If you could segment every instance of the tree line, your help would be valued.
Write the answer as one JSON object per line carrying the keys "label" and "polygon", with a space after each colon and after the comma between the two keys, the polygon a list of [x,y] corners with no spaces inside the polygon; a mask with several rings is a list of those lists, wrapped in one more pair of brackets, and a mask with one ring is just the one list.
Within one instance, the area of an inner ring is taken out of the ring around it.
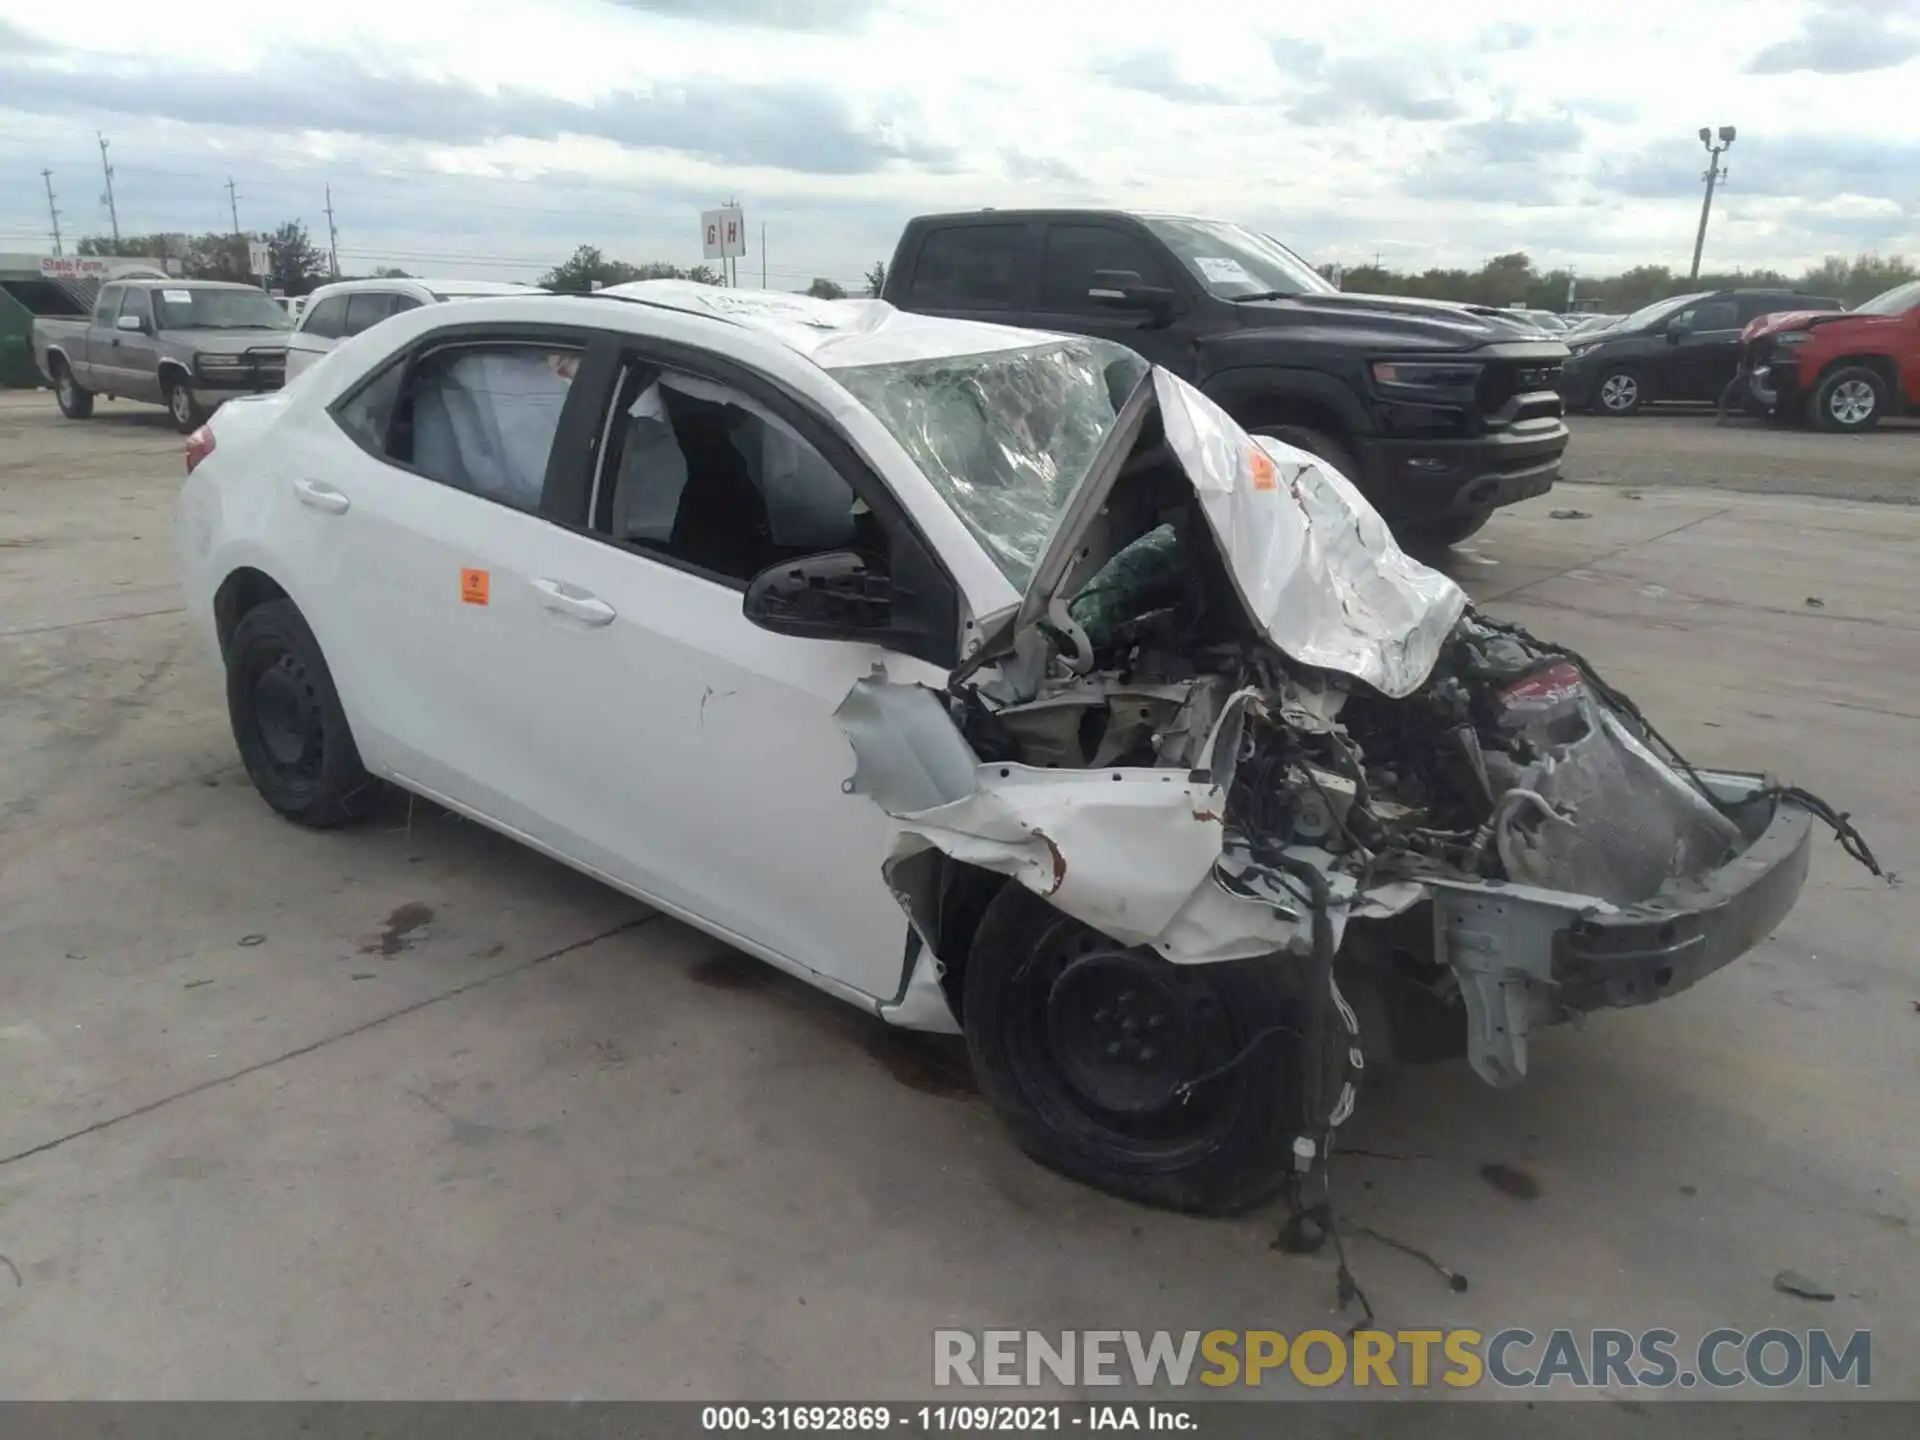
{"label": "tree line", "polygon": [[1347,292],[1405,296],[1499,306],[1516,305],[1559,312],[1572,308],[1570,297],[1582,308],[1623,315],[1668,297],[1692,292],[1745,287],[1793,289],[1855,305],[1901,283],[1920,277],[1920,269],[1900,255],[1884,257],[1874,252],[1850,257],[1835,255],[1796,275],[1773,269],[1705,272],[1695,280],[1662,265],[1641,265],[1608,277],[1579,276],[1567,269],[1538,270],[1525,251],[1492,257],[1477,270],[1432,268],[1419,272],[1400,272],[1378,265],[1320,266],[1321,272]]}

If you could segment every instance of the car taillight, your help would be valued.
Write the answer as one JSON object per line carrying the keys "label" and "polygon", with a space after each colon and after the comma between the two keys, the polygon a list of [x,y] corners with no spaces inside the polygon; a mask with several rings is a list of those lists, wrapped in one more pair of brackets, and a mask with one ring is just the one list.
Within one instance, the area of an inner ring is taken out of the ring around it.
{"label": "car taillight", "polygon": [[210,425],[202,425],[188,436],[185,444],[186,470],[190,475],[202,461],[212,454],[216,447],[216,441]]}

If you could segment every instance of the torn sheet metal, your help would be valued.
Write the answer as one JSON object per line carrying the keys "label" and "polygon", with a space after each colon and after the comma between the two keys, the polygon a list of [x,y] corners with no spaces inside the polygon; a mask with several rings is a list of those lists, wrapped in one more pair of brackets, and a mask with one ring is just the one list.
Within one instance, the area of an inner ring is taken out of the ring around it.
{"label": "torn sheet metal", "polygon": [[1189,384],[1158,368],[1153,374],[1168,442],[1189,476],[1250,616],[1277,648],[1298,662],[1360,679],[1391,698],[1403,698],[1423,684],[1467,602],[1452,580],[1404,555],[1378,513],[1343,475],[1307,453],[1268,438],[1252,439],[1225,412]]}
{"label": "torn sheet metal", "polygon": [[[1174,962],[1197,963],[1250,957],[1309,946],[1312,920],[1303,898],[1238,850],[1228,854],[1222,818],[1246,706],[1258,697],[1249,689],[1228,699],[1203,750],[1204,769],[1138,767],[1074,770],[979,762],[950,719],[943,698],[925,687],[889,683],[878,673],[857,683],[835,714],[857,757],[847,790],[872,798],[898,822],[885,870],[889,885],[925,936],[936,908],[929,868],[921,863],[929,849],[1016,880],[1060,910],[1124,943],[1150,946]],[[1378,895],[1356,899],[1351,877],[1333,874],[1336,928],[1352,913],[1392,913],[1419,899],[1418,886],[1383,887]],[[1324,849],[1304,848],[1288,852],[1325,868],[1333,859]]]}

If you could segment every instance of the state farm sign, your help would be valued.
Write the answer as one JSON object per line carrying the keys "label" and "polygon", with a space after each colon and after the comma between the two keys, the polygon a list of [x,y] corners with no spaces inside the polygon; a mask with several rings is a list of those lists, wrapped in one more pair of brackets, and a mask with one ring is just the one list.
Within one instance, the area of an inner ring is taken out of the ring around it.
{"label": "state farm sign", "polygon": [[106,278],[111,272],[109,260],[99,258],[62,257],[41,257],[39,263],[40,272],[44,277],[69,279],[90,278]]}

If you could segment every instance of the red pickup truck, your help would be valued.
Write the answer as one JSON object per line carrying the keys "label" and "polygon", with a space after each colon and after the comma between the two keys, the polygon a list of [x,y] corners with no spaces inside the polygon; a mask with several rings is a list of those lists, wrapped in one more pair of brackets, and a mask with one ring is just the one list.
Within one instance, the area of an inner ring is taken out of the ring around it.
{"label": "red pickup truck", "polygon": [[1805,415],[1810,423],[1823,430],[1858,433],[1873,429],[1887,415],[1920,413],[1920,279],[1895,287],[1847,312],[1782,312],[1759,317],[1747,326],[1742,337],[1754,400],[1771,412],[1785,416]]}

